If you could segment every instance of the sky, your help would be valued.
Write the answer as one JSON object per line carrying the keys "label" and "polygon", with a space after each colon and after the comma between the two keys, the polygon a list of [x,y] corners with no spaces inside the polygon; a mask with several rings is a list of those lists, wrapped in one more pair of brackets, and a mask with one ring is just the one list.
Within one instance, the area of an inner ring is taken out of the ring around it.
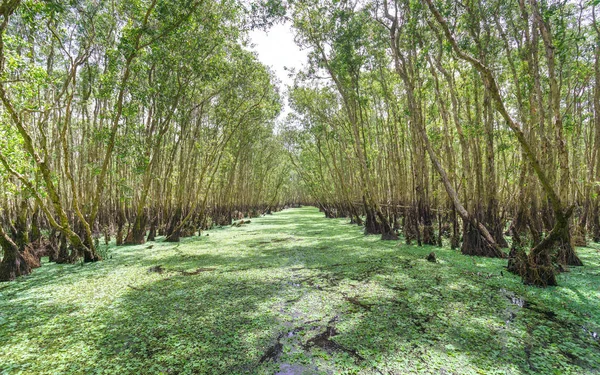
{"label": "sky", "polygon": [[[301,50],[295,43],[290,23],[286,23],[274,25],[268,32],[257,30],[250,32],[250,40],[254,45],[251,49],[257,52],[260,61],[271,68],[281,83],[281,91],[283,96],[285,90],[285,86],[293,84],[293,77],[289,77],[289,72],[285,71],[285,67],[299,70],[307,61],[307,50]],[[283,97],[284,107],[279,117],[281,121],[290,111],[287,102],[287,98]]]}

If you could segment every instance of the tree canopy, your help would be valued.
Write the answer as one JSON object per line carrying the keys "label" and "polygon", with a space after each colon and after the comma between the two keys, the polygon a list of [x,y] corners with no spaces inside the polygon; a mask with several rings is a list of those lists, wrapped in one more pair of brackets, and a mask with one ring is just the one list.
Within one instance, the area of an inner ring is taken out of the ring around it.
{"label": "tree canopy", "polygon": [[[159,235],[172,242],[245,216],[254,216],[297,203],[318,205],[328,217],[346,217],[385,240],[404,238],[407,243],[443,246],[445,240],[468,255],[508,258],[508,268],[529,284],[556,285],[555,270],[581,264],[574,246],[600,240],[600,33],[597,1],[548,2],[535,0],[446,2],[430,0],[209,2],[204,0],[92,1],[9,1],[2,2],[0,32],[0,134],[1,234],[4,254],[2,280],[29,273],[42,253],[57,262],[96,261],[102,258],[98,250],[99,237],[121,244],[140,244]],[[298,45],[309,52],[309,62],[285,92],[272,72],[249,49],[248,31],[286,21],[291,25]],[[278,122],[284,92],[292,109],[285,120]]]}

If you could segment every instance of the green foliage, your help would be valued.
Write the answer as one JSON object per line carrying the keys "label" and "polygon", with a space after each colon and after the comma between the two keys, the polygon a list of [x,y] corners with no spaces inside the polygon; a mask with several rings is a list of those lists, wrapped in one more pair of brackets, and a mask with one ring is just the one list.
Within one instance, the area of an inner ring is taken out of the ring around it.
{"label": "green foliage", "polygon": [[[465,257],[446,248],[435,248],[438,264],[424,260],[432,248],[400,245],[361,235],[359,228],[347,225],[344,220],[326,220],[315,208],[301,208],[254,220],[244,227],[210,230],[210,236],[185,239],[179,244],[156,242],[151,249],[146,245],[112,249],[104,262],[81,266],[45,264],[30,276],[0,286],[0,361],[4,374],[81,374],[85,373],[108,374],[170,373],[187,374],[273,374],[288,365],[309,373],[372,374],[378,373],[543,374],[592,374],[600,367],[600,348],[590,333],[600,331],[599,279],[595,276],[600,269],[596,248],[578,249],[586,265],[560,275],[560,288],[540,289],[522,285],[517,277],[503,272],[504,260]],[[330,350],[306,344],[330,325],[338,332],[330,338],[338,349]],[[277,362],[259,360],[281,335],[282,351]],[[511,303],[511,298],[524,298],[529,305],[523,308]],[[164,273],[149,272],[150,267],[161,265]],[[353,350],[365,360],[359,360],[349,352]]]}

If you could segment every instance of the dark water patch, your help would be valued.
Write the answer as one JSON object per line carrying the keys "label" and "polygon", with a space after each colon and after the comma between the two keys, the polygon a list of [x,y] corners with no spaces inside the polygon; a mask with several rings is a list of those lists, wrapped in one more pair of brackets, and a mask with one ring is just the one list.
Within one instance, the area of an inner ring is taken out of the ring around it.
{"label": "dark water patch", "polygon": [[148,273],[157,273],[161,274],[164,273],[165,269],[161,266],[163,265],[156,265],[158,266],[153,266],[148,269]]}
{"label": "dark water patch", "polygon": [[528,301],[521,297],[516,295],[512,292],[508,291],[504,289],[500,289],[500,293],[509,300],[511,304],[519,307],[525,309],[529,310],[544,316],[548,320],[556,321],[557,315],[556,313],[550,310],[544,309],[540,307],[534,302]]}
{"label": "dark water patch", "polygon": [[305,277],[301,278],[295,279],[296,282],[303,284],[305,284],[318,290],[323,290],[323,286],[325,286],[320,284],[326,284],[330,287],[337,286],[342,278],[335,275],[328,274],[324,273],[319,274]]}
{"label": "dark water patch", "polygon": [[279,334],[276,341],[274,345],[270,346],[265,352],[261,358],[260,357],[259,363],[262,363],[270,361],[276,362],[279,358],[281,355],[283,351],[283,345],[281,342],[282,337],[283,339],[284,334]]}
{"label": "dark water patch", "polygon": [[509,311],[508,314],[508,319],[506,320],[506,324],[508,324],[512,322],[516,319],[516,315],[513,311]]}
{"label": "dark water patch", "polygon": [[352,280],[360,281],[362,282],[372,278],[375,275],[383,274],[382,269],[383,271],[384,267],[379,265],[374,265],[374,266],[369,268],[369,269],[364,270],[361,274],[355,275],[349,275],[348,278]]}
{"label": "dark water patch", "polygon": [[[148,269],[148,273],[155,273],[162,274],[166,272],[172,273],[177,272],[184,276],[188,276],[197,275],[201,273],[211,271],[215,271],[216,269],[217,268],[207,267],[200,267],[193,271],[177,270],[170,270],[166,269],[161,265],[156,265],[158,266],[153,266]],[[164,280],[170,279],[170,277],[169,277]]]}
{"label": "dark water patch", "polygon": [[272,242],[269,240],[262,240],[264,241],[259,241],[252,243],[248,244],[247,246],[251,248],[253,248],[270,244]]}
{"label": "dark water patch", "polygon": [[376,259],[374,260],[358,260],[353,262],[347,263],[335,263],[333,264],[316,267],[316,269],[322,269],[335,268],[340,267],[353,266],[357,264],[373,263],[380,262],[383,260],[381,259]]}
{"label": "dark water patch", "polygon": [[597,332],[589,330],[589,329],[584,326],[581,327],[583,331],[591,336],[595,341],[600,342],[600,336]]}
{"label": "dark water patch", "polygon": [[284,242],[295,241],[301,241],[301,239],[297,238],[289,237],[285,237],[287,238],[275,238],[271,240],[271,242],[276,243]]}
{"label": "dark water patch", "polygon": [[528,366],[531,371],[537,372],[537,368],[534,363],[531,359],[531,347],[529,346],[525,346],[524,350],[526,358],[526,361]]}
{"label": "dark water patch", "polygon": [[336,336],[338,333],[334,326],[327,326],[324,332],[321,333],[308,340],[305,345],[305,349],[309,349],[315,346],[319,347],[331,354],[332,352],[339,351],[342,349],[340,345],[335,342],[331,340],[331,337]]}
{"label": "dark water patch", "polygon": [[332,340],[333,337],[339,334],[334,325],[337,321],[339,317],[337,316],[330,320],[325,329],[325,331],[308,340],[304,346],[304,350],[309,350],[314,347],[318,347],[330,354],[333,354],[337,352],[342,352],[346,353],[358,361],[364,361],[365,358],[360,355],[355,349],[350,349],[343,346]]}
{"label": "dark water patch", "polygon": [[345,296],[344,299],[348,302],[354,305],[362,308],[368,311],[371,311],[373,304],[370,304],[362,302],[356,297],[351,297]]}
{"label": "dark water patch", "polygon": [[304,331],[306,327],[297,327],[293,329],[285,332],[279,333],[274,344],[267,349],[260,359],[258,363],[270,362],[268,361],[277,362],[281,356],[283,352],[284,345],[282,341],[287,342],[286,339],[291,339],[295,337],[300,332]]}
{"label": "dark water patch", "polygon": [[320,291],[324,290],[323,289],[320,284],[316,284],[314,280],[312,279],[308,279],[310,280],[306,280],[307,285],[308,285]]}
{"label": "dark water patch", "polygon": [[572,361],[570,362],[574,362],[578,360],[578,357],[572,353],[568,351],[561,350],[561,353],[570,360]]}
{"label": "dark water patch", "polygon": [[[426,325],[431,323],[434,318],[437,315],[433,314],[432,315],[418,316],[411,317],[414,325],[421,334],[426,334],[427,332]],[[435,340],[437,340],[437,337],[434,337]]]}
{"label": "dark water patch", "polygon": [[516,305],[522,308],[526,307],[528,305],[527,301],[522,298],[521,298],[514,296],[507,296],[507,297],[511,302],[514,305]]}
{"label": "dark water patch", "polygon": [[304,327],[298,327],[290,331],[289,331],[284,335],[288,338],[290,338],[295,337],[298,333],[304,331]]}
{"label": "dark water patch", "polygon": [[319,319],[314,319],[316,320],[307,321],[302,324],[306,325],[312,324],[320,321],[319,320]]}
{"label": "dark water patch", "polygon": [[408,288],[403,286],[391,285],[393,286],[388,286],[388,288],[399,292],[404,292],[408,290]]}
{"label": "dark water patch", "polygon": [[278,372],[275,373],[275,375],[301,375],[311,373],[317,373],[318,369],[316,368],[312,369],[301,365],[295,364],[282,363]]}
{"label": "dark water patch", "polygon": [[536,306],[536,305],[531,302],[525,304],[524,308],[529,309],[527,310],[533,311],[546,317],[546,319],[550,320],[555,321],[557,316],[555,312],[537,307]]}
{"label": "dark water patch", "polygon": [[187,276],[197,275],[203,272],[213,271],[217,269],[215,268],[203,268],[201,267],[191,272],[185,271],[180,271],[182,275]]}

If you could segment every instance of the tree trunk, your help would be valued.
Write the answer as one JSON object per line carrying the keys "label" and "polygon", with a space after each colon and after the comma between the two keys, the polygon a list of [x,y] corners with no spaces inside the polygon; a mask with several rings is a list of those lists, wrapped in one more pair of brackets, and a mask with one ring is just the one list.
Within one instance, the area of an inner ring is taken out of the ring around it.
{"label": "tree trunk", "polygon": [[31,274],[31,268],[16,244],[4,231],[0,226],[0,246],[3,248],[4,256],[0,265],[0,282],[13,280],[20,276]]}
{"label": "tree trunk", "polygon": [[436,245],[435,233],[433,227],[433,223],[432,221],[430,208],[428,204],[422,201],[419,201],[419,207],[420,217],[422,221],[423,227],[423,234],[422,238],[423,244],[428,245]]}
{"label": "tree trunk", "polygon": [[600,243],[600,203],[596,202],[594,204],[594,208],[593,208],[590,221],[591,221],[591,231],[592,241],[597,242],[595,243]]}
{"label": "tree trunk", "polygon": [[503,248],[509,248],[508,244],[504,236],[503,224],[498,212],[498,201],[493,197],[488,203],[486,214],[486,218],[485,222],[490,230],[490,233],[495,240],[498,245]]}
{"label": "tree trunk", "polygon": [[[441,27],[452,48],[459,58],[469,63],[480,73],[488,91],[496,105],[496,109],[502,116],[516,137],[523,151],[540,182],[554,213],[554,226],[550,234],[530,251],[526,268],[523,278],[524,282],[541,286],[556,285],[554,271],[550,262],[550,254],[557,244],[559,248],[558,259],[580,264],[582,263],[577,257],[570,242],[569,221],[573,208],[566,209],[569,177],[568,160],[564,147],[564,140],[562,136],[562,127],[559,110],[560,106],[555,78],[553,69],[550,72],[553,115],[560,162],[561,176],[560,188],[557,194],[550,179],[540,163],[519,125],[509,112],[501,95],[500,90],[492,70],[483,63],[461,49],[453,35],[446,21],[434,5],[432,0],[426,0],[427,5]],[[542,32],[549,59],[550,68],[554,69],[552,51],[553,47],[543,23],[543,19],[535,9],[541,32]],[[536,8],[535,0],[531,5]]]}
{"label": "tree trunk", "polygon": [[456,209],[453,205],[452,207],[452,234],[450,240],[451,249],[453,250],[458,248],[460,245],[460,240],[458,218],[457,219]]}
{"label": "tree trunk", "polygon": [[363,197],[365,213],[365,234],[370,235],[377,234],[381,234],[381,230],[377,222],[376,215],[371,207],[369,207]]}
{"label": "tree trunk", "polygon": [[477,226],[472,224],[470,221],[463,221],[463,239],[461,247],[461,253],[464,255],[474,256],[495,257],[503,258],[505,254],[501,252],[496,244],[486,239]]}
{"label": "tree trunk", "polygon": [[33,214],[31,223],[31,227],[29,237],[30,242],[34,242],[39,240],[42,238],[42,234],[40,228],[40,212],[39,208],[36,208]]}
{"label": "tree trunk", "polygon": [[155,241],[155,239],[157,232],[157,219],[155,218],[156,219],[152,220],[148,234],[147,240],[148,242],[152,241]]}
{"label": "tree trunk", "polygon": [[85,263],[92,262],[96,262],[102,260],[102,258],[96,253],[94,249],[91,248],[86,246],[83,246],[79,248],[78,253],[83,253],[83,258]]}
{"label": "tree trunk", "polygon": [[384,240],[398,240],[399,238],[394,232],[392,228],[389,224],[389,222],[387,218],[382,214],[380,210],[376,211],[378,217],[380,221],[381,232],[382,236],[381,239]]}
{"label": "tree trunk", "polygon": [[124,233],[123,231],[126,219],[125,220],[125,215],[123,211],[123,208],[119,207],[118,209],[117,216],[117,224],[116,241],[116,245],[119,246],[123,245],[124,239]]}
{"label": "tree trunk", "polygon": [[146,214],[143,212],[137,215],[132,229],[130,234],[126,237],[125,245],[139,245],[145,243],[146,227],[147,218]]}
{"label": "tree trunk", "polygon": [[[182,216],[182,207],[177,207],[176,211],[171,219],[170,224],[167,230],[165,242],[179,242],[181,235],[181,229],[179,223]],[[231,222],[231,218],[229,218],[229,222]]]}

